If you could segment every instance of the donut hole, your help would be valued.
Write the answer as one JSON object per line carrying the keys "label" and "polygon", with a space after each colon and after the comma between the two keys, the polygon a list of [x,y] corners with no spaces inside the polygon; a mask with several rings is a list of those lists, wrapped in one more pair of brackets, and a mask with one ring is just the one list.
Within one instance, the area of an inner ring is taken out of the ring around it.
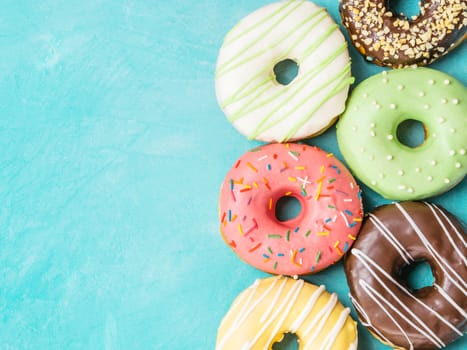
{"label": "donut hole", "polygon": [[291,333],[286,333],[280,342],[277,342],[273,344],[272,349],[275,350],[293,350],[298,349],[298,338],[295,334]]}
{"label": "donut hole", "polygon": [[427,130],[424,124],[419,121],[412,119],[407,119],[398,125],[397,130],[397,138],[400,143],[410,148],[415,148],[421,146],[425,141],[427,137]]}
{"label": "donut hole", "polygon": [[415,292],[422,289],[426,287],[432,287],[434,283],[434,278],[433,273],[431,267],[428,262],[424,260],[420,260],[408,265],[404,266],[401,270],[399,274],[403,282],[410,291]]}
{"label": "donut hole", "polygon": [[388,0],[388,8],[395,14],[399,16],[405,17],[409,19],[414,16],[418,16],[420,13],[420,4],[419,0]]}
{"label": "donut hole", "polygon": [[302,208],[300,201],[296,198],[292,196],[283,196],[277,200],[275,208],[275,218],[281,222],[286,222],[294,219],[300,215]]}
{"label": "donut hole", "polygon": [[284,85],[288,85],[297,77],[299,68],[297,62],[291,59],[286,59],[279,62],[274,66],[273,70],[275,79],[279,84]]}

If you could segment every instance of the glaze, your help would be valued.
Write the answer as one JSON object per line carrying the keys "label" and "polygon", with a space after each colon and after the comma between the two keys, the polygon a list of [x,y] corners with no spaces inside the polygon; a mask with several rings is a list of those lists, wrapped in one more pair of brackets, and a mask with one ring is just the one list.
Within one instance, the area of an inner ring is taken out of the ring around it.
{"label": "glaze", "polygon": [[[350,289],[351,299],[363,324],[382,341],[392,346],[407,349],[433,349],[445,347],[449,343],[462,336],[467,329],[467,306],[465,302],[467,294],[467,244],[463,228],[451,214],[433,204],[418,202],[403,202],[377,208],[364,222],[359,238],[345,260],[345,270]],[[418,261],[426,261],[431,267],[435,281],[433,285],[413,291],[409,289],[400,275],[400,271],[406,266],[413,264]]]}
{"label": "glaze", "polygon": [[[350,61],[345,40],[337,25],[324,9],[308,1],[290,0],[270,4],[252,13],[239,22],[227,35],[220,50],[216,70],[216,91],[218,102],[230,121],[239,131],[250,139],[279,142],[302,139],[322,132],[333,123],[337,116],[344,111],[349,85],[354,80],[350,75]],[[298,75],[289,85],[282,85],[275,79],[274,66],[278,63],[289,58],[299,65]]]}
{"label": "glaze", "polygon": [[[467,142],[464,131],[467,120],[467,90],[464,85],[447,74],[429,68],[407,68],[385,72],[373,76],[359,84],[349,99],[347,108],[337,125],[337,136],[339,147],[346,161],[356,176],[372,189],[389,199],[406,200],[422,199],[442,193],[452,188],[464,178],[467,172],[466,150]],[[425,141],[420,146],[412,148],[403,144],[398,140],[397,133],[398,126],[409,118],[423,123],[425,130]]]}
{"label": "glaze", "polygon": [[285,333],[293,333],[298,337],[299,349],[303,350],[310,349],[328,350],[332,349],[357,350],[357,333],[356,324],[349,315],[350,310],[342,305],[338,300],[336,294],[329,294],[323,286],[318,287],[302,280],[296,280],[281,276],[268,278],[256,280],[254,284],[241,293],[236,299],[221,323],[218,332],[216,350],[227,350],[271,349],[273,344],[281,340]]}
{"label": "glaze", "polygon": [[[227,175],[221,187],[219,211],[221,233],[225,241],[240,258],[259,269],[276,274],[299,275],[317,272],[338,261],[353,243],[358,234],[362,219],[362,204],[358,186],[349,172],[338,159],[315,146],[292,144],[270,144],[251,150],[238,159]],[[275,217],[275,208],[278,201],[287,196],[297,198],[302,208],[300,214],[292,220],[280,221]]]}

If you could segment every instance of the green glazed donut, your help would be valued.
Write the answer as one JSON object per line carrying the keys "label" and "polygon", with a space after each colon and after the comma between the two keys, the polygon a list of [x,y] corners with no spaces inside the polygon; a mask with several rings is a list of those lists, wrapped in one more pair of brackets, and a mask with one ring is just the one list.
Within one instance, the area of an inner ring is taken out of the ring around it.
{"label": "green glazed donut", "polygon": [[[364,81],[355,88],[348,102],[347,108],[337,125],[337,135],[339,147],[347,163],[357,177],[369,187],[386,198],[397,200],[417,200],[437,195],[450,189],[463,180],[467,172],[466,150],[467,146],[467,89],[463,84],[443,72],[426,68],[406,68],[397,70],[385,71]],[[397,131],[400,124],[409,119],[422,123],[425,131],[425,138],[422,144],[413,148],[400,142],[397,136]]]}

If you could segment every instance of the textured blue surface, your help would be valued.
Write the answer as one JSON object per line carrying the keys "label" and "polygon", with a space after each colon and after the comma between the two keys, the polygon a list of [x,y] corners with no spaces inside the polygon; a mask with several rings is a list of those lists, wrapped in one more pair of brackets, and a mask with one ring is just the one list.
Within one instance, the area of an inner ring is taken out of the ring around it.
{"label": "textured blue surface", "polygon": [[[217,204],[219,185],[237,157],[258,143],[248,141],[230,126],[216,103],[213,77],[218,50],[227,31],[242,17],[269,1],[249,0],[226,1],[204,0],[197,1],[75,0],[61,1],[3,0],[0,18],[0,338],[0,349],[213,349],[219,322],[238,293],[264,274],[241,262],[221,240],[218,230]],[[338,292],[343,302],[349,306],[348,291],[341,264],[305,279],[326,284],[329,290]],[[464,45],[431,67],[442,70],[467,83],[467,51]],[[451,192],[433,199],[467,222],[467,185],[465,181]],[[362,60],[351,47],[354,75],[358,82],[380,70]],[[323,135],[307,142],[322,147],[340,156],[332,128]],[[360,335],[362,350],[385,349],[362,328]],[[365,206],[367,210],[385,202],[380,196],[364,188]],[[337,1],[315,1],[326,6],[338,21]],[[467,342],[465,338],[447,349],[466,349]]]}

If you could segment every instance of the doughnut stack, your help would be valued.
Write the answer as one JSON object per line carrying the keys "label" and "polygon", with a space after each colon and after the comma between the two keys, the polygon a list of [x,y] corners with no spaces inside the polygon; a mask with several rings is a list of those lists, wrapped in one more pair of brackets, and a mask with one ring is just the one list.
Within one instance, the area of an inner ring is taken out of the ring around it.
{"label": "doughnut stack", "polygon": [[[335,295],[298,277],[319,272],[344,258],[344,267],[350,290],[350,299],[361,323],[382,343],[398,349],[435,349],[444,347],[467,332],[467,245],[464,226],[450,213],[435,204],[420,201],[450,190],[463,180],[467,172],[467,134],[467,89],[463,84],[445,73],[420,66],[429,64],[462,43],[466,35],[467,3],[462,0],[424,1],[419,15],[410,19],[391,10],[383,0],[340,0],[339,11],[351,41],[367,61],[397,69],[382,72],[360,83],[347,98],[353,81],[346,39],[325,9],[307,0],[289,0],[269,4],[245,17],[227,34],[219,53],[215,79],[219,105],[235,128],[246,137],[266,143],[245,153],[234,162],[221,187],[219,205],[220,232],[224,241],[241,260],[275,276],[257,280],[237,297],[219,326],[216,349],[270,349],[288,333],[296,334],[300,349],[358,349],[357,324]],[[334,154],[307,144],[302,140],[321,134],[339,118],[336,135],[339,148],[350,170]],[[435,283],[419,289],[411,288],[404,280],[401,272],[420,261],[427,262],[432,270]],[[396,201],[365,214],[360,187],[354,177],[385,198]],[[399,139],[399,127],[409,120],[423,124],[424,140],[412,147]],[[299,215],[289,219],[279,218],[275,211],[284,200],[294,200],[301,208]],[[294,63],[298,71],[292,82],[283,82],[276,76],[276,67],[285,62]]]}

